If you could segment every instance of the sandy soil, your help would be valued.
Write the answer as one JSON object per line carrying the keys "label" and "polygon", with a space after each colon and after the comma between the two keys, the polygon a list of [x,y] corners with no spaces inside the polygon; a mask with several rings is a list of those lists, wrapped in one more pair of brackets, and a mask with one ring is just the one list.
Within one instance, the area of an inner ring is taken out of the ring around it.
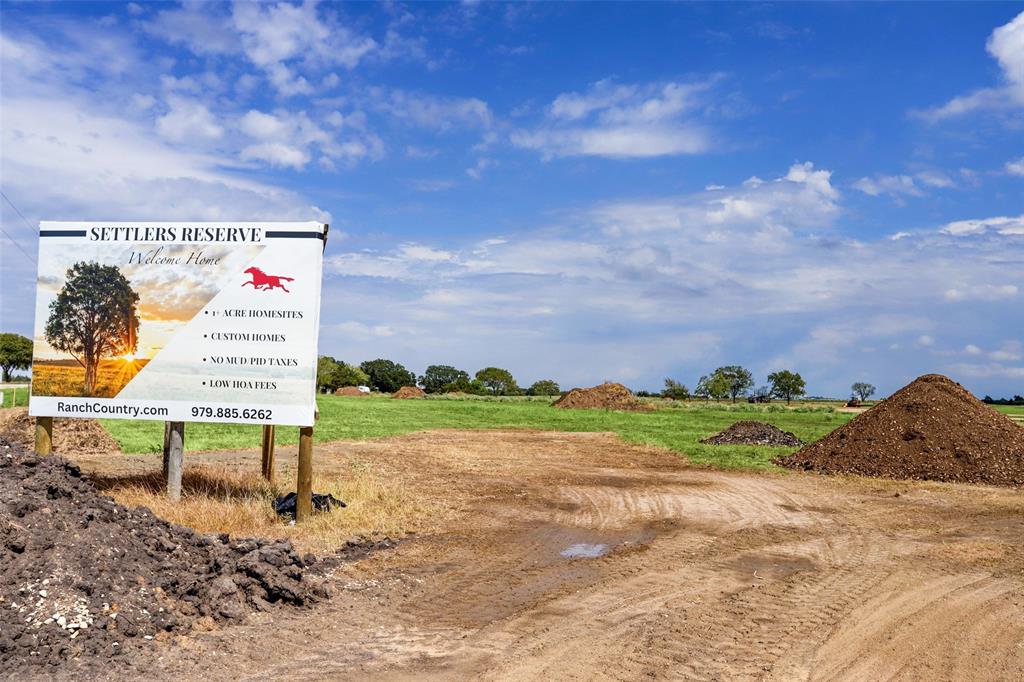
{"label": "sandy soil", "polygon": [[[314,609],[257,618],[249,624],[153,643],[152,653],[134,669],[153,680],[202,676],[215,679],[528,679],[863,680],[867,679],[1016,680],[1024,668],[1024,496],[1020,491],[975,486],[831,478],[799,473],[747,474],[692,468],[670,452],[624,444],[613,434],[438,431],[376,441],[318,445],[315,464],[322,473],[358,457],[422,493],[445,497],[450,512],[423,521],[422,532],[394,549],[336,569],[337,596]],[[84,469],[105,472],[159,465],[158,458],[89,456],[78,460]],[[189,461],[235,462],[258,471],[258,452],[190,454]],[[295,449],[283,448],[278,460],[292,466]]]}

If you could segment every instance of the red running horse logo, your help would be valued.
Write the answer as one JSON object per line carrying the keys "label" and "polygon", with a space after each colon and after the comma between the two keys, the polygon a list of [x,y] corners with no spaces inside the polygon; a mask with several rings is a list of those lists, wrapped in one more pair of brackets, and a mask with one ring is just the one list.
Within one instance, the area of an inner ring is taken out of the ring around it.
{"label": "red running horse logo", "polygon": [[282,284],[282,281],[294,282],[294,278],[281,276],[269,275],[255,267],[251,267],[243,272],[252,276],[252,281],[244,282],[242,286],[251,285],[258,290],[270,290],[275,288],[279,288],[289,293],[291,292]]}

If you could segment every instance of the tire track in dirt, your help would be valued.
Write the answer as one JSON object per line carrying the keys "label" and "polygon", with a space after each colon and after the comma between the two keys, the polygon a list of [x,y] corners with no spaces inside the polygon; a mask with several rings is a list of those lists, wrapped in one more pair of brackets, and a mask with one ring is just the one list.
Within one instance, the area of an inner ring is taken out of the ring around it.
{"label": "tire track in dirt", "polygon": [[[247,643],[228,637],[233,666],[204,662],[167,677],[215,673],[225,679],[310,678],[441,679],[680,679],[711,680],[1014,679],[1024,665],[1024,547],[1019,521],[1024,505],[1012,491],[956,486],[833,479],[816,476],[731,473],[687,467],[676,458],[603,435],[444,432],[441,449],[430,451],[431,435],[336,447],[338,457],[371,456],[386,460],[389,473],[435,490],[443,487],[460,515],[445,528],[343,569],[340,584],[354,585],[327,608],[274,626],[277,631]],[[604,557],[569,559],[560,553],[573,544],[607,545]]]}

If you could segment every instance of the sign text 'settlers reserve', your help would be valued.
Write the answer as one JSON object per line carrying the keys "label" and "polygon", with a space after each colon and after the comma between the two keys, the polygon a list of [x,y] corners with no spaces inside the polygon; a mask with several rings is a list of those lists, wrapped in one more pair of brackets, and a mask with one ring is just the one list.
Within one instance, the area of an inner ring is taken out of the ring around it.
{"label": "sign text 'settlers reserve'", "polygon": [[234,227],[212,226],[179,227],[173,226],[148,226],[144,227],[132,226],[125,227],[95,226],[88,231],[90,241],[174,242],[261,242],[263,237],[263,230],[258,227]]}

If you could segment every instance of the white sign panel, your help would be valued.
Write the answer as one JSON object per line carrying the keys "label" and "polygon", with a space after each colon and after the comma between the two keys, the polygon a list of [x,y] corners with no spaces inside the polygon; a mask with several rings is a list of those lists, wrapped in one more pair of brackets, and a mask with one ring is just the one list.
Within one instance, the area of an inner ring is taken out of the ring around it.
{"label": "white sign panel", "polygon": [[213,223],[43,222],[40,226],[39,259],[30,414],[36,416],[143,419],[274,424],[308,426],[313,424],[323,249],[327,227],[319,223]]}

